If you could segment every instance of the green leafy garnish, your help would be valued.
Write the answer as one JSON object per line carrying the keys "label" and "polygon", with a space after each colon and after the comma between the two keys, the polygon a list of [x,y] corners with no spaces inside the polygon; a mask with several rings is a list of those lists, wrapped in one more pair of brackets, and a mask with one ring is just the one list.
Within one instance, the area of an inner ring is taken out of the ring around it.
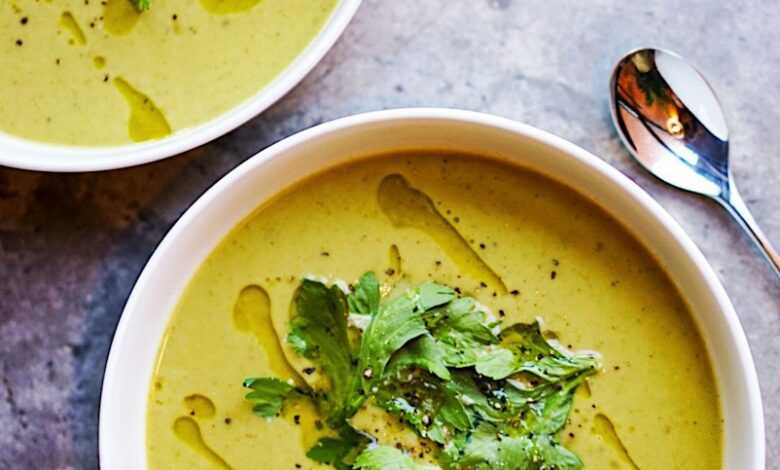
{"label": "green leafy garnish", "polygon": [[[248,379],[244,385],[254,390],[247,395],[257,414],[268,417],[279,414],[286,399],[305,397],[315,403],[329,430],[307,454],[310,459],[343,470],[418,470],[426,467],[399,448],[372,444],[369,436],[352,428],[351,419],[367,404],[399,420],[422,440],[443,469],[577,470],[583,466],[579,458],[560,444],[557,435],[566,424],[577,387],[597,371],[600,362],[594,354],[572,353],[545,338],[539,321],[513,324],[504,328],[473,298],[460,296],[451,288],[430,281],[389,300],[382,300],[380,285],[373,273],[365,273],[347,296],[337,287],[305,279],[293,295],[288,343],[297,354],[317,365],[328,382],[303,391],[277,379]],[[347,316],[356,315],[369,322],[358,339],[348,331]]]}
{"label": "green leafy garnish", "polygon": [[352,468],[358,470],[423,470],[424,467],[414,462],[414,460],[400,450],[393,447],[385,446],[377,446],[363,451],[357,458]]}
{"label": "green leafy garnish", "polygon": [[488,319],[485,312],[479,308],[476,301],[470,297],[456,299],[441,308],[434,311],[427,315],[427,323],[431,333],[444,351],[444,360],[447,365],[453,367],[466,367],[475,365],[478,359],[488,345],[497,343],[497,339],[488,324]]}
{"label": "green leafy garnish", "polygon": [[422,317],[425,311],[454,299],[455,293],[447,288],[431,283],[427,283],[382,305],[363,334],[359,354],[359,369],[362,376],[364,393],[370,394],[375,383],[382,377],[385,367],[393,354],[411,340],[428,332]]}
{"label": "green leafy garnish", "polygon": [[148,10],[150,8],[151,0],[130,0],[136,8],[137,10],[142,11]]}
{"label": "green leafy garnish", "polygon": [[441,346],[434,340],[432,336],[425,334],[409,343],[409,345],[398,352],[391,360],[388,366],[388,370],[397,372],[412,367],[418,367],[432,373],[442,380],[449,380],[451,376],[446,364],[445,363],[445,353]]}
{"label": "green leafy garnish", "polygon": [[327,393],[319,393],[318,405],[324,413],[329,424],[336,429],[347,417],[346,405],[350,401],[355,385],[353,358],[347,333],[347,302],[344,293],[336,286],[327,287],[320,282],[304,279],[294,295],[291,316],[291,331],[288,336],[287,341],[298,354],[316,363],[329,379],[330,387]]}
{"label": "green leafy garnish", "polygon": [[275,378],[249,378],[244,381],[243,386],[252,390],[252,391],[246,394],[245,398],[253,403],[253,411],[257,414],[264,417],[273,417],[280,413],[286,399],[296,397],[303,397],[303,392],[286,382]]}
{"label": "green leafy garnish", "polygon": [[323,437],[306,453],[307,457],[315,461],[326,464],[331,465],[340,470],[353,468],[347,462],[353,460],[358,451],[367,445],[368,439],[364,436],[358,433],[348,426],[343,426],[340,430],[338,437]]}
{"label": "green leafy garnish", "polygon": [[347,298],[350,312],[361,314],[375,315],[379,312],[380,298],[380,290],[378,281],[373,272],[366,272],[359,280],[352,293],[349,294]]}

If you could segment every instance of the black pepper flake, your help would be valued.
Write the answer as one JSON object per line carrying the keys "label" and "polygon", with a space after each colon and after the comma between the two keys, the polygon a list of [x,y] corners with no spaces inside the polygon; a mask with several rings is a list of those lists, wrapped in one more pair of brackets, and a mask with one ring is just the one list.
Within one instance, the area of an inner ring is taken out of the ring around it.
{"label": "black pepper flake", "polygon": [[485,249],[486,247],[485,243],[480,243],[479,246],[481,249]]}
{"label": "black pepper flake", "polygon": [[574,438],[575,436],[576,435],[572,432],[569,432],[569,437]]}
{"label": "black pepper flake", "polygon": [[555,280],[557,276],[557,272],[553,270],[552,272],[551,270],[550,276],[551,280]]}
{"label": "black pepper flake", "polygon": [[310,375],[314,373],[315,372],[315,368],[313,367],[307,367],[301,370],[307,375]]}
{"label": "black pepper flake", "polygon": [[487,287],[487,284],[484,282],[480,282],[480,287],[485,288]]}
{"label": "black pepper flake", "polygon": [[172,20],[175,21],[178,19],[178,15],[177,14],[173,14],[172,16]]}
{"label": "black pepper flake", "polygon": [[295,424],[298,425],[300,424],[300,415],[294,415],[293,419]]}
{"label": "black pepper flake", "polygon": [[326,251],[322,251],[324,252],[321,252],[321,256],[328,257],[330,256],[330,253]]}
{"label": "black pepper flake", "polygon": [[303,467],[299,464],[297,462],[295,465],[295,468],[299,469]]}
{"label": "black pepper flake", "polygon": [[28,17],[23,17],[20,19],[20,23],[23,25],[25,25],[29,22]]}
{"label": "black pepper flake", "polygon": [[23,45],[23,41],[21,39],[17,39],[15,42],[16,45],[20,47]]}
{"label": "black pepper flake", "polygon": [[230,425],[232,423],[232,419],[230,417],[226,417],[224,420],[224,422],[226,425]]}
{"label": "black pepper flake", "polygon": [[460,218],[456,216],[457,217],[453,217],[455,218],[453,219],[455,223],[459,223],[460,222]]}
{"label": "black pepper flake", "polygon": [[395,270],[392,268],[387,268],[389,269],[385,270],[385,274],[389,276],[393,276],[395,274]]}
{"label": "black pepper flake", "polygon": [[503,309],[499,309],[499,316],[504,317],[505,315],[505,311]]}
{"label": "black pepper flake", "polygon": [[511,295],[515,296],[519,295],[519,291],[516,289],[515,289],[511,291],[510,292]]}

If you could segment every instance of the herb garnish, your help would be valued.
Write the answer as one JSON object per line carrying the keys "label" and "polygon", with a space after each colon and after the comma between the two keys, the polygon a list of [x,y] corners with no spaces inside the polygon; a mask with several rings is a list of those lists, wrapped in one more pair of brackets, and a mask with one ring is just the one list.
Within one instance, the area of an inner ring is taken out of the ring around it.
{"label": "herb garnish", "polygon": [[[257,414],[266,418],[280,414],[286,400],[306,398],[313,401],[333,435],[321,439],[306,455],[313,460],[331,465],[340,470],[422,469],[427,467],[400,449],[377,444],[370,436],[353,428],[350,421],[365,405],[375,406],[400,420],[434,451],[437,461],[443,469],[484,469],[573,470],[583,467],[579,458],[560,444],[557,435],[565,425],[577,387],[600,367],[596,354],[570,353],[544,338],[538,321],[529,324],[517,323],[504,328],[473,298],[459,296],[453,289],[429,281],[393,299],[382,301],[379,284],[373,273],[365,273],[348,296],[337,287],[306,279],[297,289],[292,302],[291,329],[287,341],[296,353],[311,361],[328,381],[303,389],[274,378],[247,379],[243,385],[252,390],[246,396]],[[350,333],[347,317],[354,314],[369,319],[360,337]]]}

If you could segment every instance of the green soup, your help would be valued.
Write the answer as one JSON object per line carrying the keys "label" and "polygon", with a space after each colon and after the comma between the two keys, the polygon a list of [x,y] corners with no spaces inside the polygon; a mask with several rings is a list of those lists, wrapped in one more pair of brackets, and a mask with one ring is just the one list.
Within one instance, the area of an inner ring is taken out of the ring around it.
{"label": "green soup", "polygon": [[[601,369],[579,388],[559,442],[579,456],[588,469],[717,469],[722,467],[722,421],[716,385],[705,348],[683,300],[658,264],[637,241],[601,209],[568,188],[531,172],[470,155],[405,154],[381,157],[331,169],[305,181],[266,204],[236,227],[217,247],[195,274],[175,311],[162,344],[148,401],[148,455],[151,468],[249,468],[311,468],[319,466],[304,455],[322,433],[313,407],[304,401],[292,404],[275,420],[254,416],[241,385],[246,376],[267,376],[294,380],[309,365],[284,341],[290,331],[290,300],[301,279],[308,274],[353,282],[365,271],[376,272],[384,294],[400,286],[432,281],[457,287],[509,322],[543,319],[545,331],[571,350],[595,350],[601,354]],[[388,445],[405,446],[414,436],[395,425],[364,413],[365,428]]]}
{"label": "green soup", "polygon": [[114,145],[159,138],[176,131],[198,125],[225,112],[256,93],[288,66],[319,32],[335,7],[337,0],[152,0],[150,9],[140,13],[129,0],[84,1],[80,0],[51,0],[31,1],[9,0],[0,4],[0,131],[28,139],[71,145],[94,146]]}

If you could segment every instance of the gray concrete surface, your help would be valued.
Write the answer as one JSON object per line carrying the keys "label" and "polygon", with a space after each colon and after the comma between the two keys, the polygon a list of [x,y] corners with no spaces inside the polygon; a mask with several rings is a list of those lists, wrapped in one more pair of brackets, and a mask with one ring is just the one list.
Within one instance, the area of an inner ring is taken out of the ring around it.
{"label": "gray concrete surface", "polygon": [[774,243],[780,244],[780,48],[780,10],[775,0],[689,1],[547,0],[368,0],[343,38],[301,85],[266,113],[218,141],[158,164],[101,174],[59,175],[0,169],[0,468],[50,469],[97,468],[97,410],[101,377],[113,330],[133,282],[162,236],[198,195],[248,156],[288,135],[324,121],[359,112],[405,106],[447,106],[483,111],[517,119],[560,135],[603,157],[652,194],[682,225],[707,256],[728,290],[748,335],[761,382],[767,424],[769,469],[780,469],[780,285],[730,219],[715,204],[667,188],[644,173],[621,147],[608,119],[607,76],[614,61],[628,48],[648,44],[664,45],[695,59],[721,96],[731,125],[734,174],[748,203]]}

